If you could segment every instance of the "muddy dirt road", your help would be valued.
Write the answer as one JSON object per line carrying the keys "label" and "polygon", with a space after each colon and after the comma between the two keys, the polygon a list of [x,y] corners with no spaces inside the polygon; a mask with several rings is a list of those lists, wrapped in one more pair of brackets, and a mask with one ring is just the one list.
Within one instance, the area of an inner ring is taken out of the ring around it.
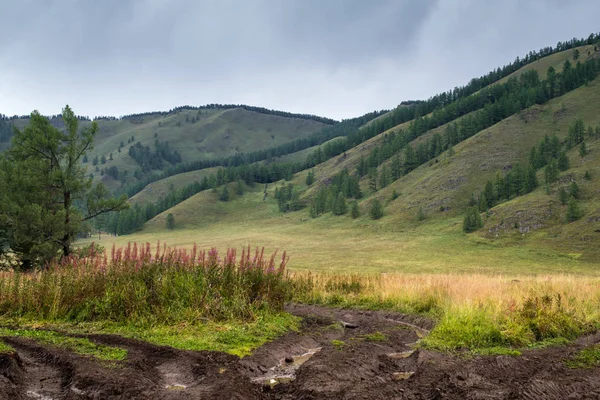
{"label": "muddy dirt road", "polygon": [[586,338],[573,345],[525,352],[521,357],[498,356],[465,358],[414,349],[416,341],[432,327],[431,321],[392,313],[329,309],[321,307],[292,305],[289,311],[304,318],[303,330],[285,336],[260,348],[251,356],[241,359],[224,353],[183,351],[153,345],[112,335],[90,335],[90,340],[127,349],[128,353],[126,360],[116,365],[103,363],[52,347],[44,347],[29,339],[9,338],[3,339],[16,350],[16,354],[0,356],[0,399],[14,400],[35,399],[43,400],[76,399],[308,399],[590,399],[600,399],[600,368],[577,370],[567,368],[563,363],[577,350],[600,341],[600,335]]}

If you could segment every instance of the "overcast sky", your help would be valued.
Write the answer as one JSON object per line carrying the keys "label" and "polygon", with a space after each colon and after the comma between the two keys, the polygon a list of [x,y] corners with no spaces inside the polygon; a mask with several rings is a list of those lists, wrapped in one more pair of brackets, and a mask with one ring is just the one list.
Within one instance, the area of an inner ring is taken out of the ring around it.
{"label": "overcast sky", "polygon": [[532,50],[575,37],[585,37],[600,30],[600,0],[226,0],[0,0],[0,114],[27,114],[36,109],[45,114],[57,114],[67,102],[80,115],[119,115],[172,108],[181,105],[200,105],[210,103],[241,103],[294,112],[315,114],[338,119],[354,117],[375,110],[392,108],[403,100],[422,99],[465,83]]}

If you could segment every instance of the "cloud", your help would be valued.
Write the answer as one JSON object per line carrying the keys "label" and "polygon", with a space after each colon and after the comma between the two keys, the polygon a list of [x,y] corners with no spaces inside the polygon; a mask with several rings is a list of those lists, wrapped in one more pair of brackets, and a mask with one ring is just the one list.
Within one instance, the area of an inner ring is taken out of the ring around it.
{"label": "cloud", "polygon": [[493,2],[474,0],[403,1],[399,0],[285,0],[204,0],[104,0],[100,2],[77,0],[23,0],[3,5],[3,23],[0,28],[0,112],[7,114],[25,114],[36,108],[47,114],[58,113],[67,102],[82,115],[119,115],[152,110],[164,110],[183,104],[242,103],[296,112],[311,113],[336,118],[353,117],[376,109],[391,108],[406,99],[425,98],[466,82],[529,51],[571,38],[585,36],[597,29],[596,17],[600,12],[600,3],[594,0],[577,0],[566,2],[534,0]]}

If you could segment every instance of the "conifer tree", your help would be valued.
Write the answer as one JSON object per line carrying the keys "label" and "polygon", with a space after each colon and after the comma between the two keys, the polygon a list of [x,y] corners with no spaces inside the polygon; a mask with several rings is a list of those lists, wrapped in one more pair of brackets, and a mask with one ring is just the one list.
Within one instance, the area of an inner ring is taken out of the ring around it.
{"label": "conifer tree", "polygon": [[358,204],[359,203],[355,200],[354,200],[351,205],[350,216],[354,219],[358,218],[360,216],[360,212]]}
{"label": "conifer tree", "polygon": [[225,202],[229,201],[230,197],[227,185],[224,185],[223,189],[219,197],[219,200]]}
{"label": "conifer tree", "polygon": [[483,223],[477,207],[471,207],[467,208],[463,222],[463,231],[467,233],[473,232],[483,227]]}
{"label": "conifer tree", "polygon": [[569,199],[569,196],[567,192],[564,188],[565,187],[561,187],[559,190],[559,198],[562,205],[566,205]]}
{"label": "conifer tree", "polygon": [[173,230],[175,227],[175,219],[173,214],[171,213],[170,212],[167,216],[166,221],[166,228],[170,230]]}
{"label": "conifer tree", "polygon": [[375,220],[380,219],[383,215],[383,207],[379,200],[375,199],[371,201],[369,213],[371,218]]}
{"label": "conifer tree", "polygon": [[568,202],[567,213],[566,218],[568,222],[572,222],[577,220],[580,219],[583,215],[583,213],[577,201],[574,197],[571,197]]}

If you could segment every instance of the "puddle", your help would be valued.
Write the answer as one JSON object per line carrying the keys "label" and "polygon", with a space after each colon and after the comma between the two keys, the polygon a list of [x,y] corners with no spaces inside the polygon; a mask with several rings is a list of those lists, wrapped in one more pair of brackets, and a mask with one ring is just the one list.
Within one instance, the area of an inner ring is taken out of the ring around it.
{"label": "puddle", "polygon": [[50,397],[39,393],[35,391],[30,390],[26,392],[26,396],[27,396],[33,399],[42,400],[54,400],[54,399]]}
{"label": "puddle", "polygon": [[307,352],[300,355],[282,359],[277,366],[271,368],[266,372],[264,376],[253,378],[252,381],[261,384],[271,386],[271,387],[281,383],[289,383],[295,379],[295,374],[299,368],[315,354],[321,350],[321,348],[317,348],[313,349],[309,349]]}
{"label": "puddle", "polygon": [[179,384],[168,384],[170,385],[165,385],[165,389],[178,391],[179,390],[185,390],[187,387],[185,385]]}
{"label": "puddle", "polygon": [[413,330],[416,334],[419,339],[421,339],[429,334],[429,331],[416,325],[409,323],[392,319],[390,319],[386,318],[385,320],[389,322],[395,323],[399,325],[405,326]]}
{"label": "puddle", "polygon": [[392,374],[393,379],[397,381],[404,380],[405,380],[411,377],[415,372],[396,372]]}
{"label": "puddle", "polygon": [[388,357],[394,359],[404,359],[410,357],[414,352],[414,350],[411,350],[407,351],[392,353],[387,354]]}

